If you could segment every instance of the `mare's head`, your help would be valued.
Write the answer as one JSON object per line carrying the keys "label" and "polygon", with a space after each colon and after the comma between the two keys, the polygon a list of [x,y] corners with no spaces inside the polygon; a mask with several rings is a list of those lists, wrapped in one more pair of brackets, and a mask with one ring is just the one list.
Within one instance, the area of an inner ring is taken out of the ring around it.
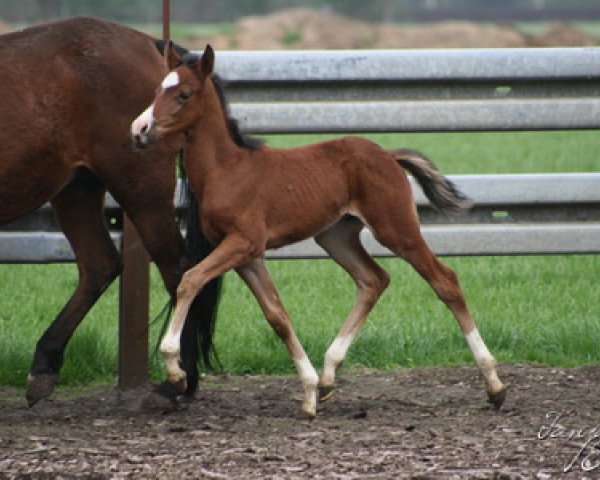
{"label": "mare's head", "polygon": [[156,91],[154,101],[131,125],[131,133],[135,147],[144,148],[165,136],[179,134],[186,131],[198,121],[203,109],[203,91],[212,74],[214,66],[214,52],[211,46],[207,45],[202,56],[189,53],[182,57],[177,53],[171,42],[166,42],[164,55],[170,71]]}

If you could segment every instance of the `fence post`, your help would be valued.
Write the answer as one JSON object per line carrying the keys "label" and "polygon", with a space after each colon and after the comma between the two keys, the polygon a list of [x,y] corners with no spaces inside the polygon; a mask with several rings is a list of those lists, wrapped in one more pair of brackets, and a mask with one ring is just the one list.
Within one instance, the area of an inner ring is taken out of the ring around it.
{"label": "fence post", "polygon": [[163,0],[163,7],[162,11],[163,21],[162,28],[163,26],[163,40],[170,40],[170,0]]}
{"label": "fence post", "polygon": [[119,343],[118,364],[119,388],[124,389],[134,388],[145,384],[148,380],[149,373],[148,362],[148,330],[149,308],[149,258],[134,226],[126,214],[123,214],[123,229],[121,250],[124,266],[120,281],[119,306]]}
{"label": "fence post", "polygon": [[[121,250],[124,264],[120,282],[119,307],[119,342],[118,365],[119,385],[120,389],[134,388],[146,383],[149,377],[148,354],[149,288],[149,257],[134,226],[126,214],[123,214],[123,229]],[[170,37],[170,0],[163,0],[163,38],[167,41]]]}

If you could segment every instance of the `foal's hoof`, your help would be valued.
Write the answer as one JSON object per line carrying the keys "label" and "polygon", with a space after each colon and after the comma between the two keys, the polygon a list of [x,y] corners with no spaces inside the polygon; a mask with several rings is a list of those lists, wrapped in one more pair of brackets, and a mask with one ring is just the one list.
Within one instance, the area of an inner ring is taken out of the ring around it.
{"label": "foal's hoof", "polygon": [[142,400],[140,405],[140,409],[144,411],[166,413],[171,412],[178,409],[179,405],[178,399],[178,395],[170,384],[166,382],[163,382],[152,389]]}
{"label": "foal's hoof", "polygon": [[332,384],[328,386],[320,386],[318,387],[319,393],[319,400],[320,402],[324,402],[328,400],[332,397],[335,390],[335,388]]}
{"label": "foal's hoof", "polygon": [[176,395],[182,395],[186,392],[187,388],[187,385],[186,376],[183,376],[183,377],[175,381],[170,380],[168,379],[165,383],[174,391]]}
{"label": "foal's hoof", "polygon": [[308,420],[313,421],[316,417],[316,413],[312,413],[308,412],[301,408],[296,411],[295,418],[299,420]]}
{"label": "foal's hoof", "polygon": [[504,402],[505,401],[507,392],[509,385],[504,385],[500,391],[492,393],[493,392],[488,392],[488,402],[492,404],[496,409],[500,409]]}
{"label": "foal's hoof", "polygon": [[58,376],[54,374],[39,374],[35,376],[29,375],[27,383],[26,398],[29,407],[31,407],[41,400],[50,397],[53,392]]}

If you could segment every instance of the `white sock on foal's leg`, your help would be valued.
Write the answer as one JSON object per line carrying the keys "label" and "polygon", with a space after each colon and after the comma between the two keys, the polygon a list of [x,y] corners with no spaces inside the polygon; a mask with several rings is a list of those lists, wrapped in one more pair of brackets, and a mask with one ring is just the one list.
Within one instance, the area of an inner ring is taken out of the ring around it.
{"label": "white sock on foal's leg", "polygon": [[[335,377],[337,369],[343,361],[353,340],[353,336],[349,335],[336,337],[329,347],[325,355],[324,366],[320,382],[320,387],[333,387],[335,381]],[[325,394],[332,395],[329,391]],[[322,398],[324,401],[326,398]]]}
{"label": "white sock on foal's leg", "polygon": [[499,396],[503,396],[503,392],[506,390],[506,386],[501,382],[497,374],[496,369],[497,362],[488,349],[479,333],[477,328],[475,328],[465,335],[465,338],[485,379],[487,386],[487,392],[491,402],[495,404],[501,403]]}
{"label": "white sock on foal's leg", "polygon": [[297,359],[292,358],[304,387],[304,399],[300,410],[310,418],[314,418],[316,415],[317,397],[317,389],[319,378],[315,369],[307,356],[305,355]]}

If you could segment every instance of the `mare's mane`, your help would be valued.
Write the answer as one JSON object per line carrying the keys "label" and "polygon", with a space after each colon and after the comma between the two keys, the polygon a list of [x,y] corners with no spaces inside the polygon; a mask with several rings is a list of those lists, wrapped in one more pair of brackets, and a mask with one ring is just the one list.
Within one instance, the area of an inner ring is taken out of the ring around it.
{"label": "mare's mane", "polygon": [[[211,77],[216,92],[223,112],[225,116],[229,132],[232,139],[237,146],[250,150],[257,150],[261,148],[264,142],[258,138],[242,134],[238,124],[237,120],[231,117],[228,104],[224,94],[224,89],[226,85],[226,81],[214,72]],[[202,56],[192,53],[187,53],[182,58],[183,64],[189,67],[195,67]]]}

